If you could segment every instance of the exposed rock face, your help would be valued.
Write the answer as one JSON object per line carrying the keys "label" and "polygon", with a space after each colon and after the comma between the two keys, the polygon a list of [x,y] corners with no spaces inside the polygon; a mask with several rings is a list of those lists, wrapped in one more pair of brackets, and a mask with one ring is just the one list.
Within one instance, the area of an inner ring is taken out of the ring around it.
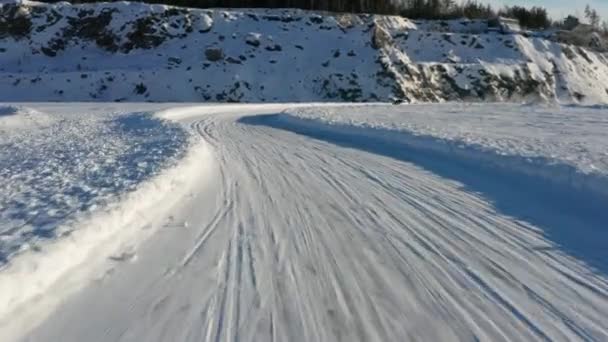
{"label": "exposed rock face", "polygon": [[380,49],[389,47],[393,41],[390,33],[381,26],[375,24],[372,31],[372,47],[375,49]]}
{"label": "exposed rock face", "polygon": [[25,7],[14,4],[4,4],[0,13],[0,38],[4,38],[11,37],[15,39],[20,39],[29,35],[32,25],[31,18]]}
{"label": "exposed rock face", "polygon": [[205,55],[208,61],[215,62],[222,60],[224,58],[224,54],[221,48],[207,48],[205,51]]}
{"label": "exposed rock face", "polygon": [[143,101],[212,101],[216,102],[319,101],[394,101],[398,102],[559,100],[565,102],[608,103],[608,56],[586,48],[560,43],[538,35],[505,35],[488,30],[488,22],[483,20],[411,21],[401,17],[342,14],[333,16],[295,10],[258,10],[236,11],[189,9],[134,3],[103,3],[92,5],[26,3],[4,3],[0,8],[0,101]]}

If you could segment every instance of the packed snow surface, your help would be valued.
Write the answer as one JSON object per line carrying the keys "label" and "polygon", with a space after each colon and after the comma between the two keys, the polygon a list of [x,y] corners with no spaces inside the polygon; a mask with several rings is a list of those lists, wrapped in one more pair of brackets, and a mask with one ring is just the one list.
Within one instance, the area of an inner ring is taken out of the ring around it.
{"label": "packed snow surface", "polygon": [[[159,130],[153,136],[184,130],[195,137],[179,160],[142,180],[113,210],[133,215],[117,221],[111,209],[108,215],[94,215],[74,230],[72,244],[62,244],[68,237],[52,237],[56,247],[41,248],[48,263],[41,262],[34,252],[17,254],[0,273],[0,332],[2,340],[69,341],[261,341],[546,340],[605,341],[608,337],[608,242],[606,201],[592,201],[603,196],[559,178],[548,181],[543,172],[522,172],[524,163],[508,168],[509,163],[542,156],[544,163],[531,162],[528,171],[551,167],[551,160],[566,164],[585,175],[591,162],[603,174],[603,109],[482,105],[367,106],[289,105],[194,105],[175,109],[159,106],[157,115],[102,115],[102,124],[84,114],[82,121],[122,142],[123,129],[115,121],[135,116]],[[66,246],[80,261],[57,259]],[[579,159],[567,159],[577,147],[586,151]],[[34,110],[48,114],[50,105],[29,105]],[[71,264],[58,277],[53,265]],[[78,253],[78,241],[86,241],[87,254]],[[97,230],[102,226],[114,233],[101,238]],[[73,105],[72,112],[85,112],[86,105]],[[93,133],[90,140],[108,140]],[[37,133],[23,140],[39,140]],[[98,160],[96,155],[81,157]]]}

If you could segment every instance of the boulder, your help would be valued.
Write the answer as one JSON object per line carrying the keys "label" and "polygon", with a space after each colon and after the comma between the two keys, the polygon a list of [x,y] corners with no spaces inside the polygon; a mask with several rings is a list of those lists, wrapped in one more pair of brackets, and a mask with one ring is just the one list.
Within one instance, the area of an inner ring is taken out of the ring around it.
{"label": "boulder", "polygon": [[247,44],[255,47],[259,47],[261,43],[260,41],[261,35],[258,33],[249,33],[246,37],[246,42]]}
{"label": "boulder", "polygon": [[212,62],[220,61],[224,58],[224,54],[222,49],[220,48],[207,48],[205,51],[205,55],[207,59],[208,60]]}

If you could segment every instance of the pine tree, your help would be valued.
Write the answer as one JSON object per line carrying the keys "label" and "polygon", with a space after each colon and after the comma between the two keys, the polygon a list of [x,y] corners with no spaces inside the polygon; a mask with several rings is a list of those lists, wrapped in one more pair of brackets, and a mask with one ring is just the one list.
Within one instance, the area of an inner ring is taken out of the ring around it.
{"label": "pine tree", "polygon": [[585,16],[589,21],[590,25],[595,28],[599,28],[600,21],[600,17],[597,11],[589,6],[590,5],[586,5],[585,10]]}

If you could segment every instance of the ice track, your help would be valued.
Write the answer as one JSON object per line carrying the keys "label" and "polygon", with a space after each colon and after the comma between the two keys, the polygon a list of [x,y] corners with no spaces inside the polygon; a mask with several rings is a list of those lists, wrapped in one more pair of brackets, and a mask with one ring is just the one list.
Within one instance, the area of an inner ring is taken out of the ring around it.
{"label": "ice track", "polygon": [[[212,185],[193,190],[189,200],[163,223],[163,228],[140,249],[135,262],[118,262],[113,270],[64,302],[50,317],[24,338],[33,341],[405,341],[409,340],[456,341],[565,341],[569,340],[602,341],[608,340],[608,281],[546,239],[539,228],[501,213],[489,200],[464,188],[461,184],[409,162],[353,148],[349,148],[269,126],[247,124],[239,120],[245,110],[230,110],[210,115],[202,113],[181,119],[211,147],[215,160]],[[504,191],[525,191],[511,188]]]}

